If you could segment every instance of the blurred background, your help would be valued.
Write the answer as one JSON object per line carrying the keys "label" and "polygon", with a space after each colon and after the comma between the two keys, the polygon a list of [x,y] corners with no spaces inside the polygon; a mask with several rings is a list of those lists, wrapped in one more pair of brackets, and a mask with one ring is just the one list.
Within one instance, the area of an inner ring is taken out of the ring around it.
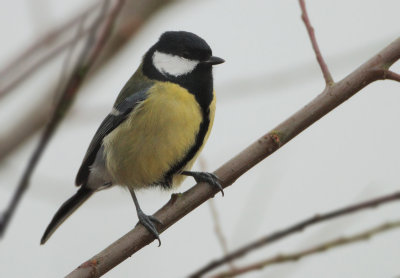
{"label": "blurred background", "polygon": [[[323,90],[325,84],[301,18],[298,1],[280,1],[184,0],[178,1],[151,1],[151,6],[146,8],[145,1],[130,1],[121,13],[128,12],[136,29],[133,34],[115,54],[90,74],[70,110],[47,147],[31,179],[30,186],[0,243],[0,276],[5,277],[61,277],[129,231],[137,222],[136,212],[129,194],[119,187],[97,193],[65,222],[44,247],[39,245],[43,231],[61,204],[75,192],[74,179],[88,145],[99,124],[110,110],[119,91],[138,66],[145,52],[165,30],[186,30],[196,33],[208,42],[216,55],[227,61],[214,69],[215,83],[218,100],[214,129],[201,156],[209,172],[214,170],[307,103]],[[372,84],[306,130],[288,144],[240,178],[234,185],[226,189],[224,198],[217,194],[214,201],[229,250],[309,216],[380,195],[387,194],[399,189],[400,143],[400,85],[392,81],[381,81]],[[374,1],[370,0],[326,1],[307,0],[306,4],[321,50],[336,82],[341,79],[398,37],[400,32],[399,16],[400,2],[396,0]],[[162,246],[153,243],[107,273],[104,277],[184,277],[223,253],[217,238],[209,204],[204,204],[162,234]],[[242,277],[399,277],[400,229],[376,236],[370,240],[332,250],[294,262],[272,266],[260,271],[247,274]],[[3,38],[0,47],[0,70],[16,59],[28,46],[88,8],[89,1],[19,0],[0,2],[0,32]],[[34,70],[32,75],[0,99],[0,145],[4,145],[29,110],[33,117],[47,110],[58,98],[51,93],[58,83],[68,51],[63,51],[48,63]],[[239,266],[280,253],[289,253],[332,239],[364,230],[378,224],[400,218],[400,203],[394,203],[315,226],[303,232],[253,253],[234,264]],[[0,161],[0,209],[5,208],[39,139],[38,132]],[[169,199],[171,192],[151,190],[138,192],[138,197],[144,212],[153,213]],[[183,192],[195,183],[189,178],[176,192]],[[0,90],[4,88],[8,79],[2,76]],[[74,37],[79,25],[71,30],[70,37]],[[391,69],[400,72],[399,63]]]}

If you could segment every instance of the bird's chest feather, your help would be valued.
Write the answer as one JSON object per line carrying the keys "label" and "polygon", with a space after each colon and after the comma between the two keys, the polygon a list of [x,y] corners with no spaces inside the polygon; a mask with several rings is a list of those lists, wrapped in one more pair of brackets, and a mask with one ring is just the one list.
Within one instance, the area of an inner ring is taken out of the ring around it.
{"label": "bird's chest feather", "polygon": [[172,166],[183,158],[194,144],[202,121],[202,112],[194,96],[185,89],[175,84],[166,81],[149,89],[148,97],[131,114],[120,127],[112,132],[104,139],[105,151],[107,166],[116,183],[134,187],[142,187],[161,180],[165,174]]}

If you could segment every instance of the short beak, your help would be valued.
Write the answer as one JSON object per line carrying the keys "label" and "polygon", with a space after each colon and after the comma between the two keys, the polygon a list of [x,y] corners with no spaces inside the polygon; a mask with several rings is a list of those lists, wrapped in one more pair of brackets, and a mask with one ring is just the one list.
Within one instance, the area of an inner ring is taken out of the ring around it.
{"label": "short beak", "polygon": [[215,65],[220,64],[225,62],[225,60],[221,58],[214,56],[212,56],[207,60],[200,63],[210,65]]}

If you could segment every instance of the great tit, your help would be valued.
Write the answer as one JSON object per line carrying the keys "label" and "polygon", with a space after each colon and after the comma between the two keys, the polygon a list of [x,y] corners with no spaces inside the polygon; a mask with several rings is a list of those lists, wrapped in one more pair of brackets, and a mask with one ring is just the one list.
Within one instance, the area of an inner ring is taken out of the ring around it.
{"label": "great tit", "polygon": [[212,50],[205,40],[192,33],[183,31],[169,31],[162,34],[157,42],[145,53],[139,67],[120,92],[111,111],[103,121],[92,139],[77,175],[75,183],[81,188],[61,206],[48,226],[41,240],[41,244],[45,243],[56,229],[83,203],[95,192],[117,184],[128,188],[133,199],[139,220],[158,240],[161,245],[159,234],[154,224],[161,222],[153,216],[144,214],[140,207],[134,190],[157,186],[167,189],[180,184],[186,176],[191,176],[198,182],[206,182],[222,191],[221,183],[213,173],[189,171],[208,139],[215,115],[215,95],[213,87],[212,66],[223,63],[223,59],[212,55]]}

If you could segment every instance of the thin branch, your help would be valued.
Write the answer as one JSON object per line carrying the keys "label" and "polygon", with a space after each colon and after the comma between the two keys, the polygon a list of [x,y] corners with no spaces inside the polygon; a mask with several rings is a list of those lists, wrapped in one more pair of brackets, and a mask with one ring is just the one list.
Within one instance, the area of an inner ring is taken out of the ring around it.
{"label": "thin branch", "polygon": [[351,236],[338,238],[338,239],[331,240],[326,242],[307,249],[292,253],[279,255],[233,270],[225,272],[220,273],[212,276],[212,278],[221,278],[236,277],[242,274],[257,270],[260,270],[264,268],[275,264],[279,264],[292,261],[297,261],[305,257],[315,254],[327,251],[345,245],[352,244],[370,239],[372,237],[384,232],[387,232],[394,229],[400,228],[400,221],[393,221],[369,229],[360,233]]}
{"label": "thin branch", "polygon": [[303,231],[310,226],[345,215],[357,212],[362,210],[376,208],[377,206],[391,202],[400,200],[400,191],[394,193],[376,198],[356,204],[341,208],[330,212],[319,214],[301,221],[295,224],[267,235],[257,240],[247,244],[231,253],[227,256],[214,260],[188,277],[195,278],[200,277],[214,269],[226,263],[244,256],[251,251],[255,250],[270,244],[295,233]]}
{"label": "thin branch", "polygon": [[385,70],[384,73],[384,78],[382,79],[386,79],[395,81],[400,82],[400,74],[394,72],[389,70]]}
{"label": "thin branch", "polygon": [[[301,109],[271,131],[260,138],[236,156],[216,170],[215,174],[221,179],[221,183],[224,188],[230,186],[242,175],[261,161],[273,153],[308,127],[372,82],[379,80],[380,76],[370,69],[379,67],[384,68],[400,59],[400,37],[343,79],[332,86],[327,86],[322,93]],[[99,277],[117,265],[154,240],[153,236],[141,225],[139,225],[118,240],[71,272],[67,277]],[[157,225],[157,230],[161,233],[190,212],[215,195],[217,191],[204,183],[200,183],[183,193],[173,195],[167,204],[154,214],[164,225]]]}
{"label": "thin branch", "polygon": [[23,62],[33,56],[37,50],[47,46],[61,36],[67,31],[68,31],[83,19],[87,17],[90,13],[94,12],[100,3],[96,2],[78,15],[78,16],[72,18],[65,23],[51,31],[30,46],[17,57],[2,69],[0,71],[0,76],[6,74],[7,72],[15,70],[15,68],[19,67]]}
{"label": "thin branch", "polygon": [[330,86],[334,84],[334,82],[330,72],[326,63],[320,51],[315,35],[314,28],[313,28],[309,19],[304,0],[299,0],[300,7],[302,12],[302,20],[303,20],[308,33],[318,62],[324,77],[327,86]]}
{"label": "thin branch", "polygon": [[400,82],[400,74],[394,72],[384,67],[379,67],[371,69],[372,72],[378,76],[380,80],[391,80],[395,81]]}
{"label": "thin branch", "polygon": [[[76,39],[75,43],[72,44],[68,47],[66,56],[62,64],[61,71],[59,79],[58,86],[55,91],[60,93],[61,94],[62,93],[62,89],[66,84],[68,80],[69,76],[69,70],[72,59],[73,54],[77,46],[79,39],[85,32],[85,30],[83,30],[84,26],[84,18],[82,18],[78,26],[77,31],[75,37]],[[58,100],[57,96],[58,97],[62,97],[57,95],[54,96],[54,100]]]}
{"label": "thin branch", "polygon": [[53,115],[45,129],[36,148],[31,157],[20,181],[17,189],[9,205],[0,217],[0,236],[4,235],[7,226],[23,194],[26,190],[28,186],[30,178],[47,144],[56,130],[72,103],[89,70],[98,57],[108,38],[117,15],[121,8],[124,1],[122,0],[117,1],[103,24],[100,24],[103,20],[110,0],[104,1],[104,8],[94,24],[92,26],[92,31],[82,52],[75,68],[63,91],[54,111]]}
{"label": "thin branch", "polygon": [[[7,83],[0,87],[0,98],[5,96],[20,85],[30,76],[37,71],[37,69],[44,65],[52,59],[54,58],[65,49],[75,44],[85,35],[89,32],[89,29],[84,29],[79,35],[74,37],[62,44],[52,50],[35,62],[29,65],[27,65],[18,72],[16,77],[11,78],[7,78]],[[1,79],[6,79],[3,75]]]}
{"label": "thin branch", "polygon": [[[46,53],[41,58],[34,62],[31,61],[38,56],[40,51],[44,51],[55,43],[76,25],[96,11],[101,2],[98,1],[87,8],[77,16],[72,18],[60,26],[54,29],[30,46],[17,57],[4,67],[5,68],[0,69],[0,78],[2,81],[3,86],[0,87],[0,98],[13,90],[24,81],[41,66],[52,59],[63,50],[73,44],[87,33],[88,29],[85,29],[80,36],[70,39]],[[15,77],[10,77],[10,75],[16,75]]]}

